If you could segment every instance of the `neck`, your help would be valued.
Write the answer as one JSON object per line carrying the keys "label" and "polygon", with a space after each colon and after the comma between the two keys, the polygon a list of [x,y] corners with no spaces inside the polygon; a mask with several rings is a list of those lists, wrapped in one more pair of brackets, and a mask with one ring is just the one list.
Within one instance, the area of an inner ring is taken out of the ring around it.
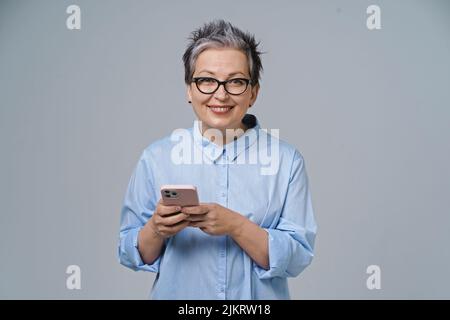
{"label": "neck", "polygon": [[221,129],[208,127],[204,122],[201,122],[201,129],[202,135],[210,141],[220,146],[227,144],[238,138],[245,133],[248,128],[241,122],[238,128],[225,128]]}

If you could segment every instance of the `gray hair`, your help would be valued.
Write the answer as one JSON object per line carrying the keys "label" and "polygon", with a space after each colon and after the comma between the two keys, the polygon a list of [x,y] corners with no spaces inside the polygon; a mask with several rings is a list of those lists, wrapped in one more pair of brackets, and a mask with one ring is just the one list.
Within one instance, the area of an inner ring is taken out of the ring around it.
{"label": "gray hair", "polygon": [[260,74],[263,68],[260,57],[261,52],[258,51],[259,42],[256,42],[254,36],[249,33],[245,33],[230,23],[223,20],[215,20],[215,21],[207,23],[192,32],[190,37],[188,46],[183,56],[183,60],[185,69],[185,83],[188,84],[192,83],[195,64],[198,57],[204,50],[212,48],[232,48],[241,50],[247,57],[252,85],[259,84]]}

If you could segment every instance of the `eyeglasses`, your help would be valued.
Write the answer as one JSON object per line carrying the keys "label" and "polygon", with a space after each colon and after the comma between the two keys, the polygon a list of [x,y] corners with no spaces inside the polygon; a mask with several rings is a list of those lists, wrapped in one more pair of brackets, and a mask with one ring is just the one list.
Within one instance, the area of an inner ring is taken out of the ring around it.
{"label": "eyeglasses", "polygon": [[220,85],[224,85],[224,88],[226,92],[232,95],[239,95],[245,92],[247,88],[250,83],[250,79],[240,78],[235,78],[224,81],[220,81],[214,78],[208,77],[195,77],[192,82],[195,82],[197,88],[201,93],[206,94],[212,94],[216,92],[220,86]]}

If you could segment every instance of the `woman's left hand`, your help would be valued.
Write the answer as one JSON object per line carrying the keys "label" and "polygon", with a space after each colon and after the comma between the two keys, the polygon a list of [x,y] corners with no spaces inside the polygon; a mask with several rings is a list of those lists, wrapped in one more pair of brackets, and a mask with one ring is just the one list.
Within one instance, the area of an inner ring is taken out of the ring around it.
{"label": "woman's left hand", "polygon": [[198,206],[183,207],[180,211],[190,215],[185,220],[191,221],[190,226],[199,228],[203,231],[211,235],[229,235],[236,231],[243,216],[227,208],[215,203],[202,203]]}

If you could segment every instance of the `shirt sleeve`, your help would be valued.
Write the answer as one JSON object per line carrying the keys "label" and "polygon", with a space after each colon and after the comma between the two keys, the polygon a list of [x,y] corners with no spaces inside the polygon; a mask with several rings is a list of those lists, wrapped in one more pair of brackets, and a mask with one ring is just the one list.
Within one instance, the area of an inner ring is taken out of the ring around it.
{"label": "shirt sleeve", "polygon": [[145,150],[134,170],[129,182],[125,196],[121,212],[121,218],[118,248],[118,257],[121,264],[133,270],[137,271],[141,270],[159,273],[159,267],[161,255],[150,265],[143,262],[138,249],[138,236],[139,232],[153,214],[156,207],[157,200],[153,185],[154,185],[150,166],[146,163]]}
{"label": "shirt sleeve", "polygon": [[292,163],[291,172],[287,191],[280,217],[274,228],[264,228],[268,233],[269,255],[269,262],[270,268],[266,270],[254,263],[254,267],[257,274],[260,279],[269,279],[275,277],[296,277],[312,262],[315,237],[317,228],[314,217],[312,205],[304,159],[298,151],[295,151]]}

